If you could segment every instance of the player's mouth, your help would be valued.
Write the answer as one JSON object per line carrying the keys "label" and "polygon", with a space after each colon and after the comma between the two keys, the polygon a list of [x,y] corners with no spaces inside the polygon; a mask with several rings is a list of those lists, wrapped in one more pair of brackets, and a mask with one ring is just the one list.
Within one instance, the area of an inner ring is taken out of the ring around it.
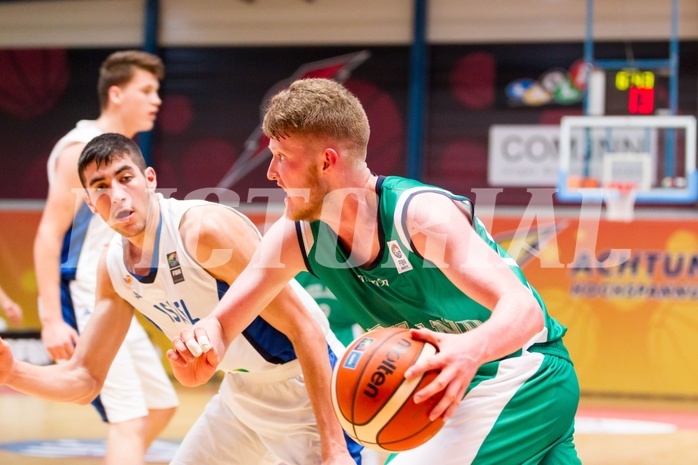
{"label": "player's mouth", "polygon": [[115,216],[114,214],[114,219],[119,222],[127,222],[130,218],[133,213],[133,211],[129,209],[124,209],[116,212]]}

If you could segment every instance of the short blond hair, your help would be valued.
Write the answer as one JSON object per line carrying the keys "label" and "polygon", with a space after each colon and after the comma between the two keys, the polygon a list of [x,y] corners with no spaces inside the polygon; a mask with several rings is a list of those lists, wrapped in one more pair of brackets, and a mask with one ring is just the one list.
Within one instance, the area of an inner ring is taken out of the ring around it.
{"label": "short blond hair", "polygon": [[310,78],[295,81],[287,88],[274,95],[268,102],[263,120],[262,129],[266,136],[277,139],[294,134],[322,139],[327,138],[346,144],[348,149],[357,153],[365,153],[370,135],[370,126],[364,109],[359,99],[346,89],[342,84],[330,79]]}

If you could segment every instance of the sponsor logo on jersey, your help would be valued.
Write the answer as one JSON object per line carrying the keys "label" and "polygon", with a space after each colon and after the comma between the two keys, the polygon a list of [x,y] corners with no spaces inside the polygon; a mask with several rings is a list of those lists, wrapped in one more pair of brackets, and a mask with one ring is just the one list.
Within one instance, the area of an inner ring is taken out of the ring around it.
{"label": "sponsor logo on jersey", "polygon": [[185,281],[180,263],[177,256],[177,252],[175,251],[167,254],[167,260],[172,278],[175,284]]}
{"label": "sponsor logo on jersey", "polygon": [[394,263],[399,274],[412,270],[413,268],[397,241],[393,240],[387,242],[388,248],[390,252],[390,255]]}
{"label": "sponsor logo on jersey", "polygon": [[363,283],[367,283],[372,284],[378,287],[389,287],[389,280],[387,279],[375,278],[376,279],[366,277],[362,275],[357,275],[357,278]]}

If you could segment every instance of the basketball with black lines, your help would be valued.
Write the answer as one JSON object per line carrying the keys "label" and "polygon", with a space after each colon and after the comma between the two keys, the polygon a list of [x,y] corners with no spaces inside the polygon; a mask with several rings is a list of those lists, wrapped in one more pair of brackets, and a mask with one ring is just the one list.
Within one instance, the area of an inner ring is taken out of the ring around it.
{"label": "basketball with black lines", "polygon": [[413,395],[426,386],[437,376],[438,371],[430,371],[421,376],[408,380],[404,376],[405,371],[414,364],[436,353],[436,348],[430,343],[414,340],[407,329],[395,328],[381,328],[364,333],[350,344],[341,360],[334,367],[332,382],[332,398],[335,412],[343,428],[349,436],[366,447],[385,452],[398,452],[412,449],[426,442],[440,430],[444,423],[442,418],[431,421],[428,415],[443,396],[443,391],[419,404],[414,403]]}

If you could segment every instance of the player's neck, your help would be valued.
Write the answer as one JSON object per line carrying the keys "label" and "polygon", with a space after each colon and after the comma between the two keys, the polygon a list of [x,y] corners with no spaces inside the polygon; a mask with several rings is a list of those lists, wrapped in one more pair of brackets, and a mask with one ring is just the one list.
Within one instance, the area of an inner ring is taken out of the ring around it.
{"label": "player's neck", "polygon": [[124,243],[124,261],[126,266],[132,273],[142,276],[149,274],[152,267],[158,265],[153,263],[152,264],[155,253],[157,233],[160,222],[159,202],[153,193],[150,198],[148,214],[146,216],[145,229],[139,234],[129,238]]}
{"label": "player's neck", "polygon": [[[349,197],[340,208],[340,217],[333,227],[346,249],[351,252],[352,259],[355,264],[370,265],[378,255],[380,248],[378,237],[378,199],[375,189],[376,177],[371,175],[364,183],[362,191],[365,195],[357,197]],[[373,239],[367,241],[369,237]]]}
{"label": "player's neck", "polygon": [[99,117],[95,122],[98,127],[105,133],[116,133],[121,134],[127,137],[132,138],[136,135],[137,131],[130,127],[126,121],[120,115],[112,111],[106,110],[101,113]]}

